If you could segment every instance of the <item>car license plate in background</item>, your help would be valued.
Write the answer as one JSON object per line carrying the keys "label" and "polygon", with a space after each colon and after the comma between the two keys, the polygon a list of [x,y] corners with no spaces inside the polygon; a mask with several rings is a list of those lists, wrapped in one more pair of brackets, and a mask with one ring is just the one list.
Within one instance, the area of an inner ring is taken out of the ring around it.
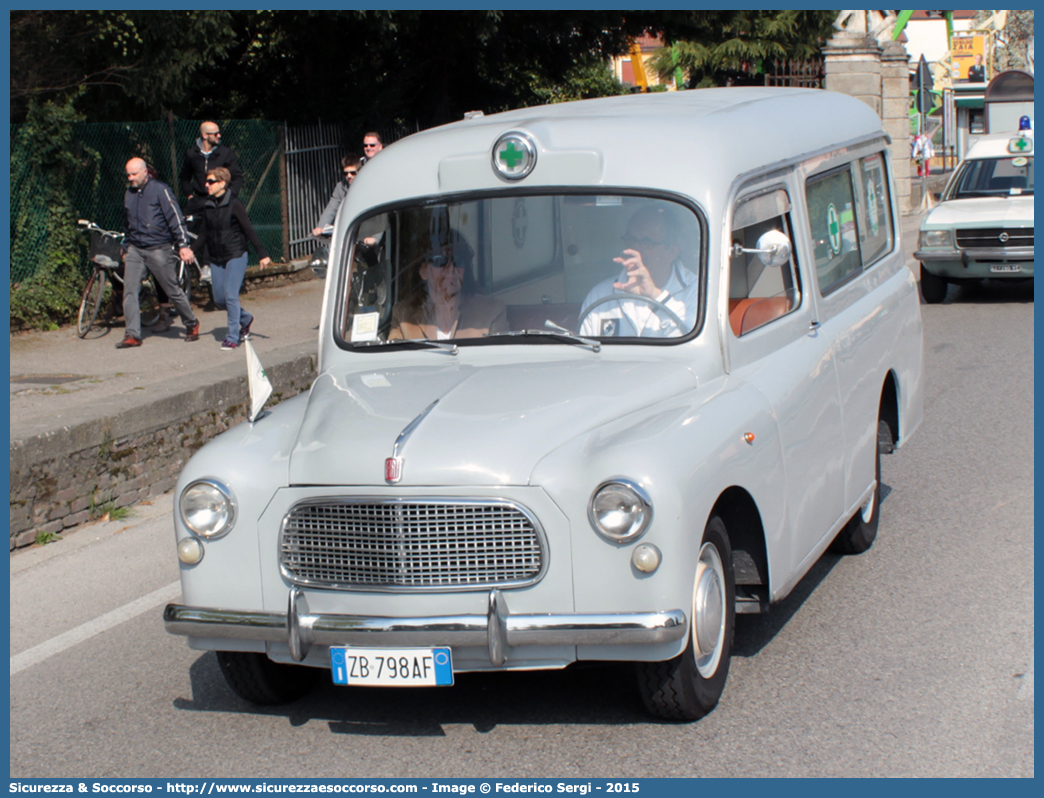
{"label": "car license plate in background", "polygon": [[1016,273],[1021,272],[1021,264],[998,264],[990,267],[991,273]]}
{"label": "car license plate in background", "polygon": [[453,674],[450,648],[393,648],[387,649],[348,647],[330,647],[333,683],[354,686],[444,686],[453,684]]}

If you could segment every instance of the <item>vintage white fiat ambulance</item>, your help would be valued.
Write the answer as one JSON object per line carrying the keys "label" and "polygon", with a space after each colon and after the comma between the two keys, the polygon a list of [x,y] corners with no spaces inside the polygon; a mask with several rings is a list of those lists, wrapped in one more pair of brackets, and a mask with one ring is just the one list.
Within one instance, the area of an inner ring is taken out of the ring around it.
{"label": "vintage white fiat ambulance", "polygon": [[789,592],[828,547],[853,554],[870,548],[878,528],[880,455],[906,442],[922,418],[922,331],[917,284],[903,257],[886,137],[876,114],[859,100],[825,91],[745,88],[608,98],[469,118],[399,140],[366,165],[341,208],[333,237],[319,342],[319,373],[309,391],[218,437],[192,457],[177,486],[175,523],[184,599],[165,608],[165,627],[197,649],[214,650],[230,687],[248,701],[267,704],[299,697],[319,668],[347,686],[448,685],[463,671],[561,668],[580,660],[633,661],[648,710],[666,718],[696,719],[714,708],[727,681],[736,613],[766,612]]}

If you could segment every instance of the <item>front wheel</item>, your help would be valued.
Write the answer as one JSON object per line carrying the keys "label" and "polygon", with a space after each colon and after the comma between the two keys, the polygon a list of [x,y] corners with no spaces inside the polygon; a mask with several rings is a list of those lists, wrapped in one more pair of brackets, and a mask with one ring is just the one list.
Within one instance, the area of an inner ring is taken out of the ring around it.
{"label": "front wheel", "polygon": [[646,707],[655,716],[680,720],[697,720],[713,710],[722,695],[729,669],[735,622],[735,584],[730,540],[724,523],[719,516],[713,516],[708,523],[703,536],[694,581],[689,638],[686,649],[676,658],[662,662],[637,663],[639,687]]}
{"label": "front wheel", "polygon": [[932,274],[926,270],[922,264],[920,270],[920,282],[921,294],[926,304],[934,304],[943,302],[946,297],[948,289],[948,282],[944,279]]}
{"label": "front wheel", "polygon": [[105,291],[106,276],[104,270],[94,269],[84,290],[77,317],[77,335],[82,338],[86,337],[96,320],[101,306]]}
{"label": "front wheel", "polygon": [[315,670],[304,666],[289,665],[273,662],[264,653],[216,651],[219,665],[227,684],[239,696],[252,704],[269,705],[287,703],[303,696],[313,687],[315,680]]}

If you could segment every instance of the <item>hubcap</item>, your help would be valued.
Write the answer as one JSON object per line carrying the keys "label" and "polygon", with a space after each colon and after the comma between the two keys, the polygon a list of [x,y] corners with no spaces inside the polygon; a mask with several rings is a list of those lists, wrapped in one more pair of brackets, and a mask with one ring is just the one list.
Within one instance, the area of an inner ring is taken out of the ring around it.
{"label": "hubcap", "polygon": [[702,677],[708,678],[716,671],[720,656],[725,630],[725,577],[718,549],[711,543],[705,543],[701,549],[696,576],[693,612],[693,633],[695,637],[696,666]]}

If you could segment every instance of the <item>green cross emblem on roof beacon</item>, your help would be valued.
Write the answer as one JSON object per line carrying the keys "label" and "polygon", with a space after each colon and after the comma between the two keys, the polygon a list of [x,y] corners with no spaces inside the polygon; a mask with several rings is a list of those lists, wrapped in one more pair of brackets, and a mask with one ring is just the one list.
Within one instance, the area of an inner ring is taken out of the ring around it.
{"label": "green cross emblem on roof beacon", "polygon": [[500,152],[499,157],[506,165],[508,169],[513,170],[519,163],[525,159],[525,155],[521,150],[517,149],[514,141],[508,140]]}
{"label": "green cross emblem on roof beacon", "polygon": [[493,168],[503,178],[514,181],[522,179],[532,172],[536,162],[537,153],[535,144],[527,133],[515,132],[508,132],[498,138],[493,148]]}
{"label": "green cross emblem on roof beacon", "polygon": [[1009,142],[1009,151],[1017,153],[1026,153],[1032,151],[1032,140],[1026,137],[1021,136],[1017,138],[1012,138]]}

